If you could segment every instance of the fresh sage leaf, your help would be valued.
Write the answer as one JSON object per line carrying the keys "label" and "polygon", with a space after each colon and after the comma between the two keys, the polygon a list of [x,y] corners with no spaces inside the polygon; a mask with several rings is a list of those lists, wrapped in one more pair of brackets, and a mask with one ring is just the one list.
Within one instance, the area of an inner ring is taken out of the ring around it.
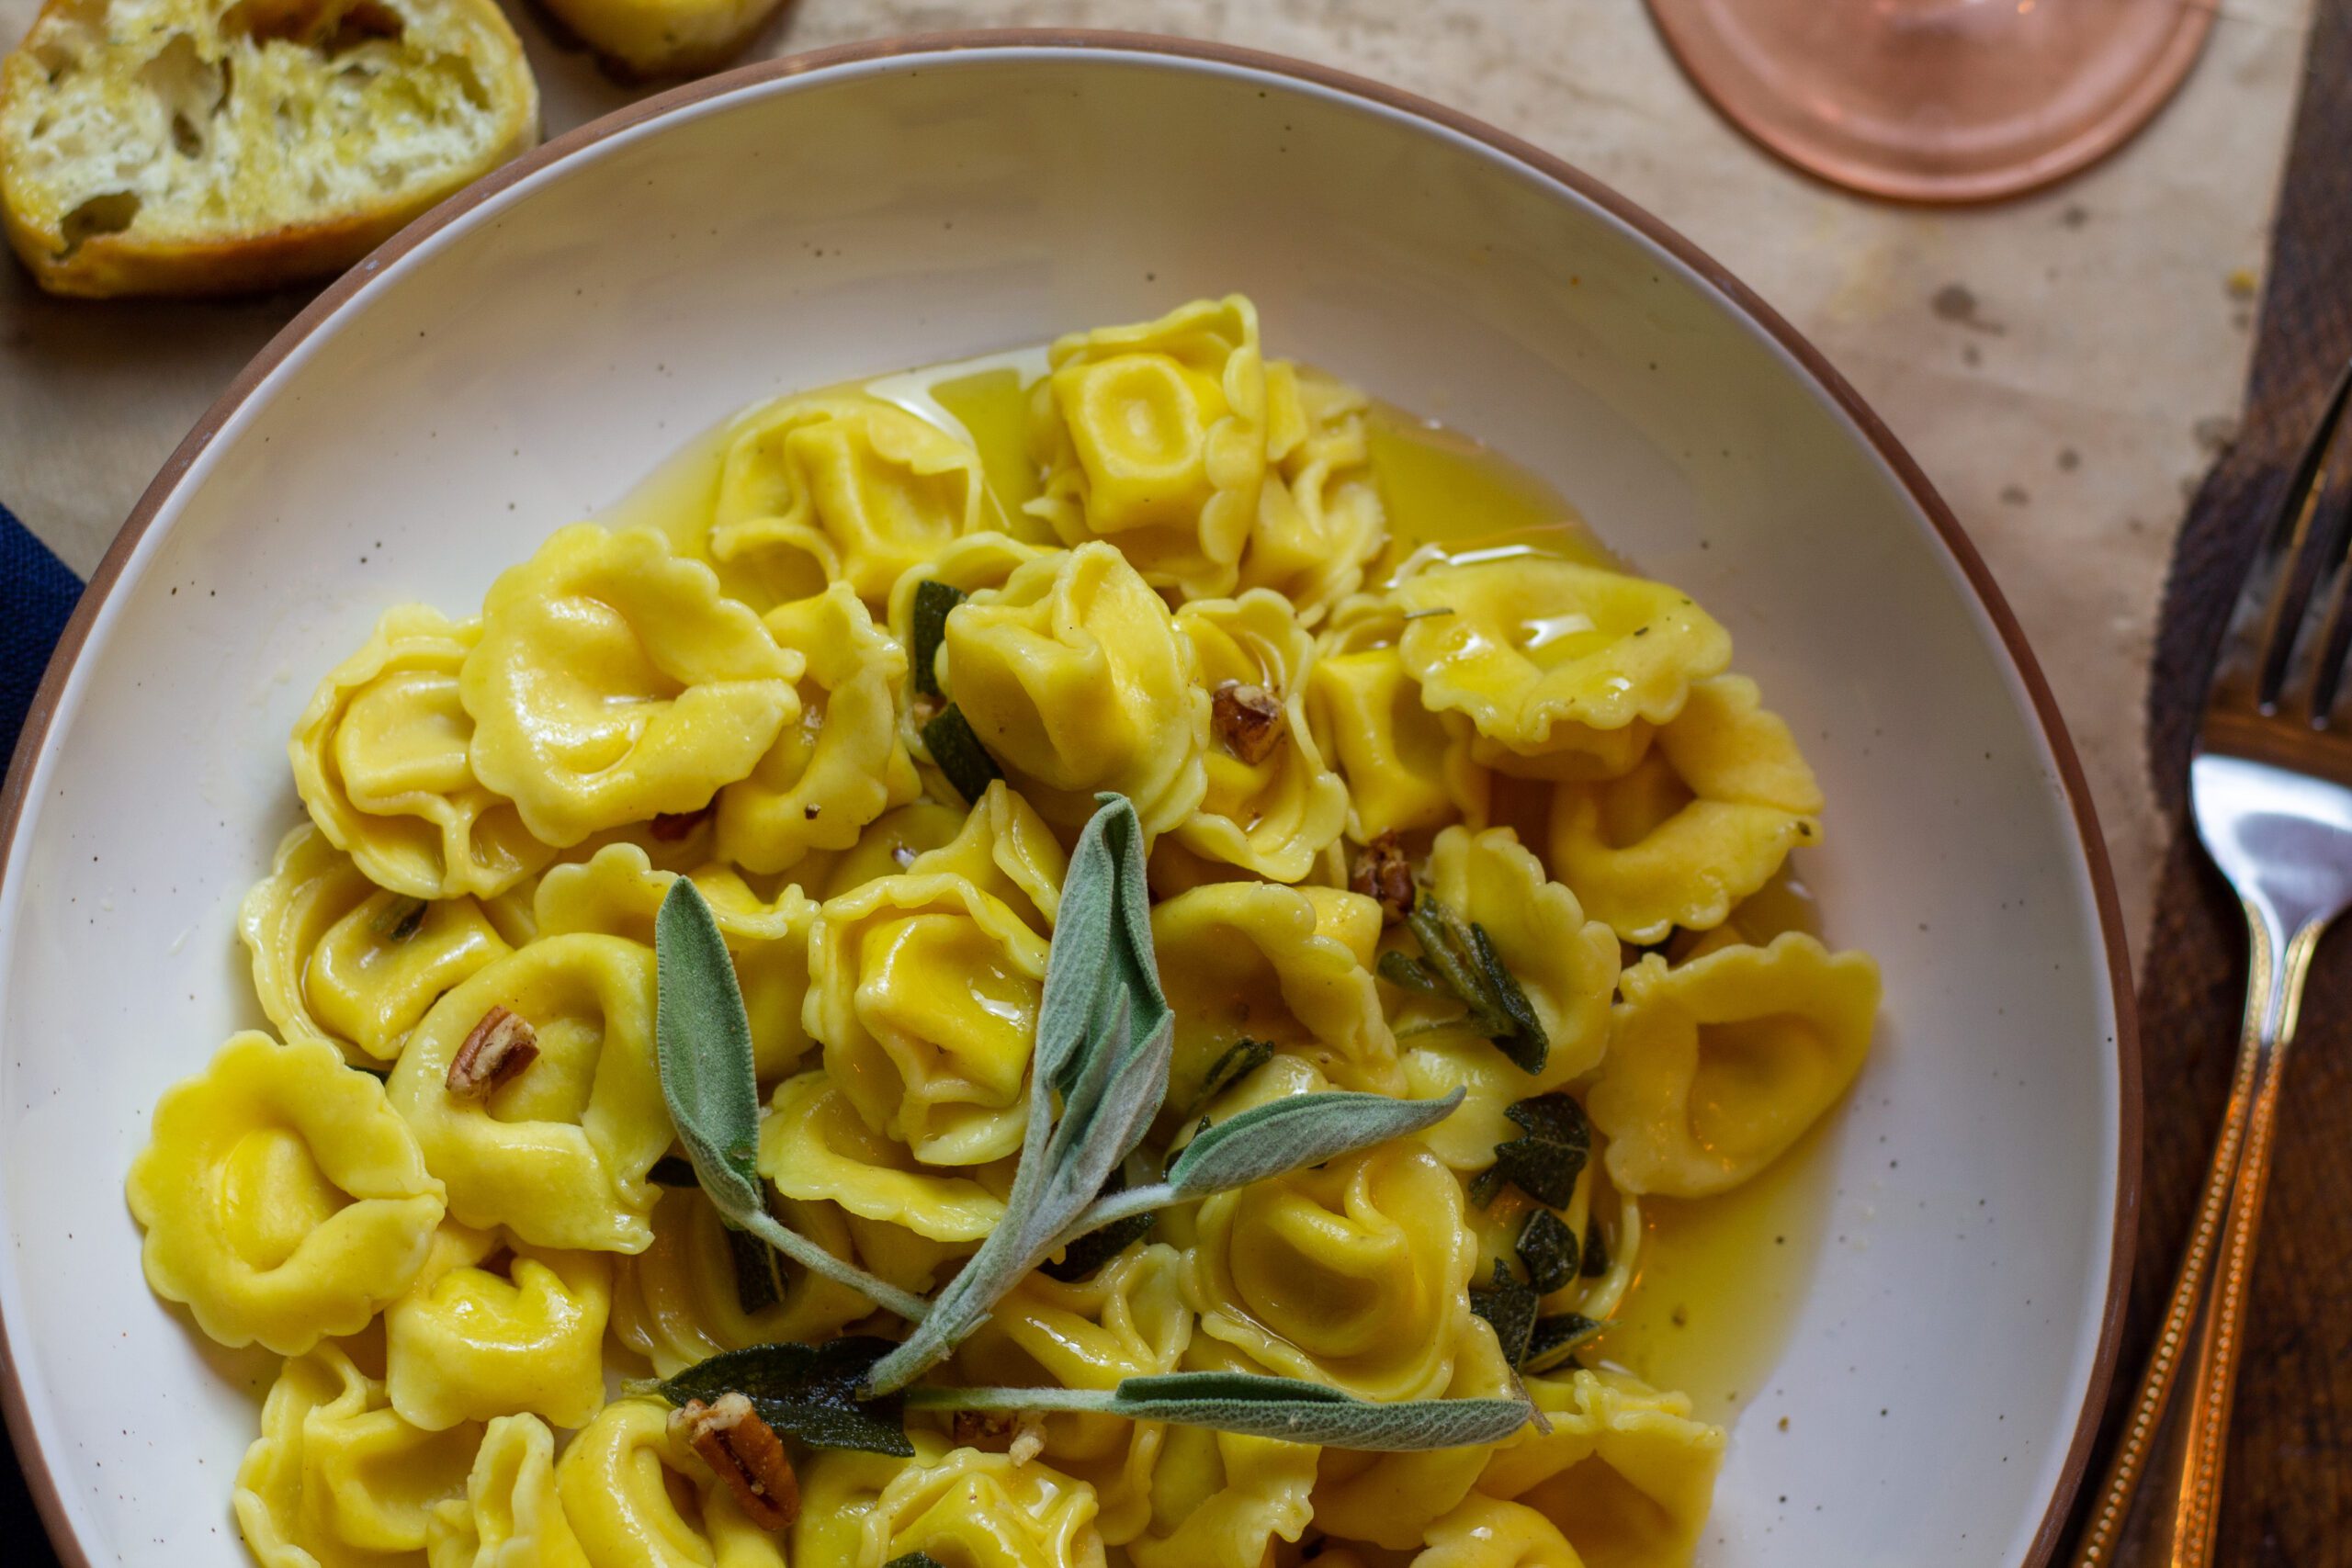
{"label": "fresh sage leaf", "polygon": [[1203,1078],[1201,1087],[1178,1120],[1188,1121],[1202,1113],[1216,1098],[1272,1059],[1277,1048],[1271,1042],[1244,1038],[1234,1043],[1216,1059]]}
{"label": "fresh sage leaf", "polygon": [[891,1560],[884,1568],[944,1568],[936,1559],[924,1552],[918,1551],[909,1552]]}
{"label": "fresh sage leaf", "polygon": [[1519,1399],[1438,1399],[1376,1403],[1294,1379],[1236,1373],[1184,1372],[1125,1379],[1113,1390],[1113,1412],[1137,1420],[1155,1420],[1364,1451],[1406,1451],[1492,1443],[1508,1436],[1526,1422],[1530,1406]]}
{"label": "fresh sage leaf", "polygon": [[1554,1369],[1568,1360],[1573,1350],[1605,1326],[1600,1321],[1573,1312],[1539,1318],[1534,1326],[1524,1360],[1524,1371],[1541,1373]]}
{"label": "fresh sage leaf", "polygon": [[1003,776],[960,709],[950,704],[924,725],[921,734],[932,759],[967,804],[978,803],[990,784]]}
{"label": "fresh sage leaf", "polygon": [[1597,1278],[1607,1274],[1611,1267],[1611,1256],[1608,1241],[1597,1218],[1589,1218],[1584,1240],[1579,1272],[1583,1278]]}
{"label": "fresh sage leaf", "polygon": [[1525,1131],[1525,1135],[1496,1146],[1496,1164],[1473,1182],[1473,1197],[1491,1179],[1487,1199],[1477,1199],[1482,1207],[1505,1180],[1550,1208],[1567,1207],[1590,1151],[1590,1127],[1581,1106],[1568,1094],[1557,1091],[1518,1101],[1506,1108],[1505,1116]]}
{"label": "fresh sage leaf", "polygon": [[806,1269],[842,1283],[903,1317],[919,1320],[927,1309],[922,1299],[874,1277],[779,1224],[765,1209],[763,1186],[756,1166],[759,1104],[750,1028],[730,958],[707,902],[690,878],[675,877],[656,916],[658,1067],[665,1102],[700,1187],[726,1220],[775,1247]]}
{"label": "fresh sage leaf", "polygon": [[1377,1403],[1303,1380],[1233,1372],[1183,1372],[1126,1378],[1110,1390],[1048,1388],[921,1388],[909,1391],[909,1408],[1097,1413],[1365,1451],[1408,1451],[1494,1443],[1509,1436],[1531,1418],[1532,1404],[1519,1398],[1434,1399]]}
{"label": "fresh sage leaf", "polygon": [[900,1389],[952,1351],[1013,1285],[1070,1239],[1069,1230],[1146,1134],[1164,1099],[1172,1043],[1172,1018],[1159,983],[1150,934],[1140,822],[1125,796],[1105,793],[1072,850],[1049,952],[1031,1066],[1030,1116],[1006,1209],[1007,1216],[932,1303],[932,1311],[901,1345],[875,1367],[868,1386],[880,1393]]}
{"label": "fresh sage leaf", "polygon": [[1538,1208],[1529,1212],[1514,1248],[1535,1292],[1542,1297],[1562,1289],[1577,1277],[1581,1256],[1577,1236],[1567,1224],[1549,1209]]}
{"label": "fresh sage leaf", "polygon": [[936,659],[944,639],[945,622],[950,612],[967,597],[965,592],[944,582],[928,580],[917,583],[912,608],[910,633],[910,670],[916,692],[935,699],[944,695],[937,678]]}
{"label": "fresh sage leaf", "polygon": [[1401,1100],[1376,1094],[1333,1091],[1288,1096],[1241,1111],[1194,1137],[1170,1168],[1164,1182],[1181,1196],[1189,1197],[1234,1189],[1423,1130],[1450,1115],[1464,1099],[1464,1090],[1458,1087],[1442,1100]]}
{"label": "fresh sage leaf", "polygon": [[1499,1258],[1493,1261],[1491,1280],[1484,1288],[1475,1287],[1468,1292],[1471,1310],[1489,1324],[1507,1359],[1515,1370],[1526,1359],[1538,1314],[1536,1291],[1515,1276]]}
{"label": "fresh sage leaf", "polygon": [[1383,951],[1378,960],[1377,970],[1381,976],[1402,987],[1432,996],[1452,996],[1455,995],[1441,976],[1428,964],[1398,950]]}
{"label": "fresh sage leaf", "polygon": [[858,1450],[910,1458],[915,1450],[903,1431],[903,1401],[892,1395],[861,1401],[856,1391],[873,1364],[894,1348],[889,1341],[870,1337],[845,1337],[813,1346],[796,1343],[763,1344],[719,1353],[655,1384],[655,1391],[677,1406],[695,1398],[709,1404],[727,1393],[743,1393],[768,1426],[817,1447]]}

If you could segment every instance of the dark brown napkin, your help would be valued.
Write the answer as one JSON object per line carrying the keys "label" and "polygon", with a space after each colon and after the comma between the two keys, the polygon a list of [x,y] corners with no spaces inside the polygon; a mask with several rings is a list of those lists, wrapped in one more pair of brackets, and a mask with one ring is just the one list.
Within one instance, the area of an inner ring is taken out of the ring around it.
{"label": "dark brown napkin", "polygon": [[[2159,799],[2174,828],[2142,973],[2140,1021],[2146,1089],[2143,1196],[2129,1326],[2098,1463],[2102,1466],[2165,1299],[2228,1091],[2246,973],[2246,934],[2235,899],[2199,850],[2186,818],[2186,769],[2206,673],[2238,582],[2259,533],[2281,503],[2294,460],[2334,378],[2352,355],[2352,0],[2319,0],[2275,229],[2244,419],[2234,445],[2200,487],[2176,547],[2150,687],[2150,759]],[[2224,1484],[2221,1563],[2352,1568],[2352,947],[2339,932],[2319,951],[2287,1077]],[[2352,500],[2339,475],[2330,502]]]}

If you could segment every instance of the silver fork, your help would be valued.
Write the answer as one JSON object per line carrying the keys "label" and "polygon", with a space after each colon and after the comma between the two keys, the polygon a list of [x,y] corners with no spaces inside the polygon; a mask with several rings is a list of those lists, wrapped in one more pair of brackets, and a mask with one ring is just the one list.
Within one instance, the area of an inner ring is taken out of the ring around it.
{"label": "silver fork", "polygon": [[[2123,1435],[2074,1562],[2077,1568],[2111,1568],[2131,1524],[2135,1562],[2201,1568],[2212,1562],[2231,1409],[2284,1065],[2311,957],[2325,927],[2352,902],[2352,701],[2338,708],[2347,643],[2352,643],[2352,571],[2345,563],[2348,520],[2323,509],[2327,457],[2352,398],[2352,365],[2346,365],[2300,459],[2283,503],[2243,584],[2208,691],[2190,768],[2190,803],[2199,839],[2241,900],[2252,940],[2248,991],[2231,1094],[2184,1258]],[[2184,1374],[2186,1401],[2165,1419]],[[2141,1510],[2133,1506],[2143,1481],[2151,1482]]]}

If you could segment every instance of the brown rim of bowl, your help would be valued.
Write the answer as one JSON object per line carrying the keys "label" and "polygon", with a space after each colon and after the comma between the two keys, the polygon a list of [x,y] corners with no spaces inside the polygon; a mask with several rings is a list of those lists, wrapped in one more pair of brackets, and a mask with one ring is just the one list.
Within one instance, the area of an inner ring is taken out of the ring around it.
{"label": "brown rim of bowl", "polygon": [[[2116,1205],[2109,1286],[2094,1368],[2060,1480],[2037,1529],[2025,1568],[2051,1562],[2088,1463],[2114,1370],[2129,1290],[2139,1196],[2142,1129],[2141,1063],[2131,970],[2113,875],[2081,763],[2048,685],[2016,618],[1971,539],[1905,448],[1824,355],[1774,310],[1690,241],[1609,187],[1533,144],[1427,98],[1334,68],[1220,43],[1121,31],[1039,28],[937,32],[845,45],[752,63],[670,89],[573,130],[502,166],[410,224],[325,288],[260,351],[191,428],[132,509],[74,612],[28,710],[0,797],[0,881],[27,803],[31,770],[96,615],[140,541],[192,464],[264,379],[317,328],[419,243],[527,176],[621,130],[746,87],[844,65],[907,56],[1012,49],[1065,49],[1201,61],[1295,80],[1405,113],[1471,140],[1538,173],[1621,221],[1687,267],[1787,351],[1859,429],[1933,525],[1997,632],[2054,757],[2087,863],[2109,961],[2120,1094]],[[0,1402],[26,1480],[65,1568],[96,1568],[65,1522],[62,1495],[32,1431],[4,1320],[0,1322]]]}

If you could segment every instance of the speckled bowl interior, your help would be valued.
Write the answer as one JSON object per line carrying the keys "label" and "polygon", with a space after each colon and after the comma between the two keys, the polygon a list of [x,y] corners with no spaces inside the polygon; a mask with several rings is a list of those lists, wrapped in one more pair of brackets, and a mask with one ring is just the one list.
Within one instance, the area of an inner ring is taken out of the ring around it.
{"label": "speckled bowl interior", "polygon": [[1738,1423],[1702,1559],[1717,1565],[2014,1564],[2032,1553],[2098,1375],[2132,1118],[2109,942],[2063,741],[1965,546],[1876,423],[1729,281],[1624,206],[1474,126],[1352,85],[1226,53],[1038,39],[754,69],[573,139],[409,231],[295,324],[215,413],[132,520],[40,739],[19,758],[0,920],[0,1300],[16,1378],[17,1437],[67,1541],[91,1562],[218,1568],[243,1562],[227,1498],[268,1360],[215,1351],[145,1290],[120,1183],[157,1094],[256,1015],[232,926],[236,903],[297,813],[283,742],[311,685],[398,599],[463,610],[552,528],[613,501],[681,441],[753,399],[842,377],[1004,348],[1237,288],[1257,298],[1271,345],[1492,441],[1558,485],[1606,537],[1713,608],[1816,763],[1833,806],[1809,870],[1838,940],[1873,951],[1887,979],[1884,1032],[1848,1109],[1823,1141],[1821,1240],[1784,1353]]}

